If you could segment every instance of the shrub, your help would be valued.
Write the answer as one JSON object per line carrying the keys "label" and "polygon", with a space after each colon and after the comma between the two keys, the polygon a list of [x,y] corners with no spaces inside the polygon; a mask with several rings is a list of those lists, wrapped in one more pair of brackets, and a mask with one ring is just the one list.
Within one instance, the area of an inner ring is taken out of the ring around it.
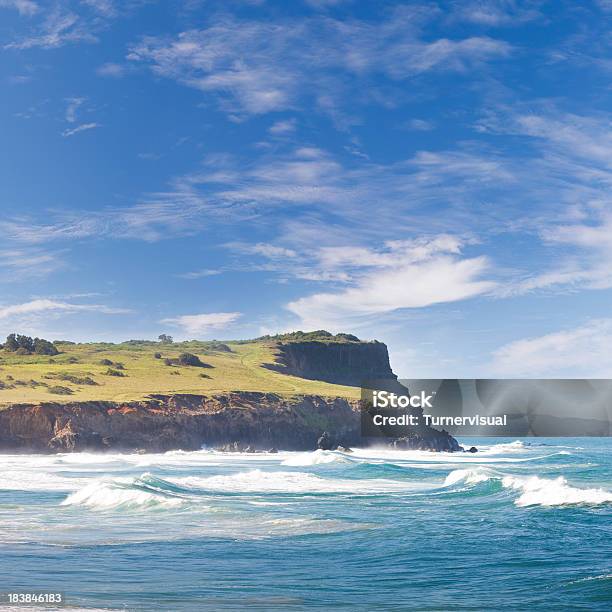
{"label": "shrub", "polygon": [[110,368],[108,368],[106,372],[104,374],[109,376],[120,377],[124,377],[127,375],[126,374],[118,370]]}
{"label": "shrub", "polygon": [[203,363],[196,355],[189,353],[182,353],[178,358],[178,364],[182,366],[203,367],[213,367],[208,364]]}
{"label": "shrub", "polygon": [[107,366],[112,366],[113,364],[114,363],[110,360],[105,358],[99,361],[100,365]]}
{"label": "shrub", "polygon": [[211,378],[208,374],[202,373],[201,374],[200,372],[199,377],[207,379],[210,379]]}
{"label": "shrub", "polygon": [[60,395],[69,395],[73,394],[73,390],[67,387],[56,385],[58,386],[53,386],[48,389],[49,393]]}
{"label": "shrub", "polygon": [[157,351],[154,355],[155,360],[156,359],[160,359],[162,358],[162,354],[158,352]]}
{"label": "shrub", "polygon": [[34,343],[34,351],[36,354],[53,356],[58,354],[59,352],[55,345],[48,341],[40,338],[35,338]]}
{"label": "shrub", "polygon": [[34,353],[42,355],[57,355],[59,352],[55,345],[49,341],[41,338],[32,338],[28,336],[13,333],[8,335],[5,343],[3,347],[6,351],[15,352],[22,355]]}
{"label": "shrub", "polygon": [[119,362],[115,362],[114,367],[118,370],[124,370],[125,368],[123,363]]}
{"label": "shrub", "polygon": [[164,359],[164,364],[167,366],[172,366],[174,363],[172,359],[168,358]]}
{"label": "shrub", "polygon": [[81,376],[73,375],[66,373],[61,373],[57,374],[50,374],[44,378],[60,380],[73,383],[79,385],[86,385],[97,386],[98,384],[94,379],[89,376]]}

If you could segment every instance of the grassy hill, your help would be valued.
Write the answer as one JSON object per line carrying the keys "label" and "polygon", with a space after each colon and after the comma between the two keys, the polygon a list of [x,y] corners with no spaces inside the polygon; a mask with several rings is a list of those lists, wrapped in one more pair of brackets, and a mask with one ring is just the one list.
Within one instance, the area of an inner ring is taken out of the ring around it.
{"label": "grassy hill", "polygon": [[[216,342],[191,342],[167,344],[144,341],[132,341],[118,344],[102,343],[73,344],[60,342],[54,343],[61,353],[54,356],[32,354],[22,355],[0,349],[0,406],[17,403],[31,403],[45,401],[62,402],[96,400],[122,401],[143,399],[152,394],[190,393],[207,395],[230,391],[250,391],[273,392],[282,395],[309,394],[355,398],[359,397],[359,389],[291,376],[273,371],[261,366],[275,361],[276,339],[267,337],[252,341]],[[177,358],[184,353],[195,354],[207,367],[180,365]]]}

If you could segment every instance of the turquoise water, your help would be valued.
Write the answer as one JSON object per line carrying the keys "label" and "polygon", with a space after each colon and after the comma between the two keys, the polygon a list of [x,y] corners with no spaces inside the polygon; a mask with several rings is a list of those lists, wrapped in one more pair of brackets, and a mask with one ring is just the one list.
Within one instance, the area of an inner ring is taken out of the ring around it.
{"label": "turquoise water", "polygon": [[477,454],[440,454],[412,451],[359,450],[353,453],[328,452],[263,454],[224,454],[205,451],[156,455],[0,455],[0,591],[63,590],[71,607],[140,610],[297,610],[309,608],[351,610],[465,610],[610,609],[612,592],[612,445],[609,439],[530,439],[519,440],[483,439],[460,441],[483,449]]}

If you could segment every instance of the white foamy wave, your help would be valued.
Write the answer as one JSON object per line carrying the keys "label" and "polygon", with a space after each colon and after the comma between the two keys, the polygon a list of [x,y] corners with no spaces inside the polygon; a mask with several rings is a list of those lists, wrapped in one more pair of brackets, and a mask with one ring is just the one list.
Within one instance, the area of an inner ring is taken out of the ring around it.
{"label": "white foamy wave", "polygon": [[408,491],[414,489],[421,489],[431,485],[420,483],[382,479],[370,479],[360,480],[323,478],[310,473],[285,471],[277,472],[270,472],[257,469],[246,472],[241,472],[229,475],[222,475],[207,477],[186,477],[171,480],[180,486],[186,486],[209,491],[244,493],[349,493],[362,494],[382,492]]}
{"label": "white foamy wave", "polygon": [[449,473],[444,482],[444,486],[451,486],[458,483],[475,484],[489,480],[492,476],[491,473],[485,470],[473,469],[457,469]]}
{"label": "white foamy wave", "polygon": [[48,472],[36,471],[10,470],[2,473],[0,477],[0,490],[31,491],[71,491],[77,489],[84,480],[77,478],[68,478]]}
{"label": "white foamy wave", "polygon": [[514,504],[522,507],[535,505],[544,506],[552,506],[586,504],[596,505],[597,504],[612,503],[612,492],[599,488],[582,489],[569,485],[564,477],[553,479],[544,479],[536,476],[526,477],[507,476],[502,479],[502,483],[505,488],[521,491],[521,494]]}
{"label": "white foamy wave", "polygon": [[185,499],[177,496],[166,495],[153,491],[148,491],[134,486],[136,481],[132,479],[119,479],[112,481],[102,481],[98,480],[91,483],[67,497],[60,505],[65,506],[83,506],[94,509],[106,510],[123,508],[162,507],[176,507],[184,503]]}
{"label": "white foamy wave", "polygon": [[514,441],[509,443],[502,443],[493,445],[486,447],[480,451],[490,455],[523,452],[529,449],[529,445],[519,440]]}
{"label": "white foamy wave", "polygon": [[286,466],[299,467],[332,463],[336,462],[347,463],[351,460],[342,453],[334,451],[327,451],[318,449],[317,451],[306,453],[300,453],[294,456],[289,457],[280,464]]}

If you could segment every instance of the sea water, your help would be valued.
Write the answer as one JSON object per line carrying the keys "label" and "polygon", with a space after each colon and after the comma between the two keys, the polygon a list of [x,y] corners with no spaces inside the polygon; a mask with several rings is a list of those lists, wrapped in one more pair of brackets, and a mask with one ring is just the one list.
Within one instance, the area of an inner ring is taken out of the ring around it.
{"label": "sea water", "polygon": [[0,592],[64,592],[68,607],[120,610],[299,610],[311,608],[349,610],[466,610],[609,609],[612,604],[612,445],[610,439],[537,439],[508,440],[479,438],[460,442],[480,449],[477,454],[449,454],[378,449],[331,452],[260,454],[176,451],[163,454],[112,454],[0,455]]}

